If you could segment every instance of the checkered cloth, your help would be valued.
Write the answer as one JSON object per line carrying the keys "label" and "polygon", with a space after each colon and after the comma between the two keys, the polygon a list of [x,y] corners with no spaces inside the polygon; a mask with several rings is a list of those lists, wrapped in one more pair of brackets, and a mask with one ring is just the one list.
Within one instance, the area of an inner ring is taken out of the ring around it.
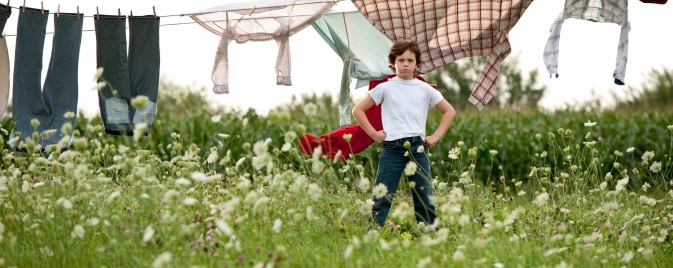
{"label": "checkered cloth", "polygon": [[624,85],[626,66],[628,58],[628,35],[630,31],[630,24],[628,20],[627,0],[567,0],[564,9],[556,19],[550,28],[550,36],[546,44],[543,57],[546,67],[549,72],[550,76],[559,76],[558,67],[558,58],[560,42],[560,34],[564,20],[570,18],[586,20],[597,22],[615,23],[621,26],[621,31],[616,60],[616,68],[613,73],[614,83],[618,85]]}
{"label": "checkered cloth", "polygon": [[497,84],[500,64],[512,51],[508,39],[508,33],[516,24],[533,0],[353,0],[354,4],[377,29],[394,41],[405,39],[418,42],[421,52],[421,63],[419,67],[420,73],[427,73],[449,63],[466,57],[481,56],[489,57],[478,79],[477,84],[468,100],[481,111],[492,97]]}
{"label": "checkered cloth", "polygon": [[228,71],[228,45],[233,40],[240,44],[249,41],[260,41],[275,40],[279,47],[275,70],[278,85],[292,86],[290,74],[291,66],[289,37],[302,30],[318,19],[335,5],[334,0],[260,0],[245,2],[231,3],[189,14],[192,19],[208,30],[222,37],[221,38],[218,48],[211,78],[214,84],[213,91],[218,94],[229,93],[228,82],[229,78]]}

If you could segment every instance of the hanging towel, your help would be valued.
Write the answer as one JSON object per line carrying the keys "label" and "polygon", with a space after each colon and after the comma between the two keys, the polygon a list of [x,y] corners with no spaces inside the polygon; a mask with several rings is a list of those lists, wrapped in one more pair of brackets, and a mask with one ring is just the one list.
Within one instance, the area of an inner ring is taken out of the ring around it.
{"label": "hanging towel", "polygon": [[[58,143],[64,134],[60,130],[65,123],[70,123],[74,128],[75,118],[67,118],[63,115],[69,112],[77,114],[78,90],[78,68],[83,22],[83,15],[63,13],[58,16],[54,15],[54,31],[52,51],[43,90],[41,85],[42,59],[48,16],[47,9],[43,15],[40,9],[25,8],[25,12],[19,12],[15,55],[13,85],[13,116],[16,126],[11,135],[13,137],[19,132],[22,141],[33,135],[36,131],[40,140],[34,142],[41,145],[43,150],[50,145]],[[49,130],[57,131],[45,138],[40,137],[42,133]],[[36,127],[30,124],[32,119],[37,119],[40,124]]]}
{"label": "hanging towel", "polygon": [[360,12],[349,12],[326,14],[311,24],[323,39],[343,60],[340,95],[338,104],[340,120],[340,126],[351,124],[350,89],[351,78],[359,79],[355,88],[365,86],[371,79],[379,79],[392,73],[387,61],[387,54],[393,42],[371,25]]}
{"label": "hanging towel", "polygon": [[533,0],[430,0],[424,1],[402,0],[352,0],[356,7],[375,27],[393,41],[404,39],[416,41],[419,45],[421,52],[421,63],[419,67],[420,73],[427,73],[435,69],[462,58],[478,56],[488,56],[488,60],[477,80],[477,84],[468,100],[481,111],[492,97],[496,88],[499,72],[499,64],[512,52],[507,34],[516,24]]}
{"label": "hanging towel", "polygon": [[[9,81],[10,68],[8,51],[6,39],[3,35],[0,35],[0,119],[2,119],[6,111],[7,106],[9,98]],[[0,4],[0,33],[4,32],[4,27],[8,18],[10,17],[11,13],[11,9],[4,5]]]}
{"label": "hanging towel", "polygon": [[[360,152],[365,149],[375,141],[361,128],[360,124],[354,124],[339,128],[329,133],[318,136],[307,134],[303,135],[300,139],[300,152],[307,154],[312,154],[315,149],[320,145],[323,155],[327,156],[331,159],[335,158],[339,151],[341,152],[341,161],[349,158],[351,154],[355,154]],[[381,104],[370,107],[365,113],[376,132],[383,129],[381,110]],[[378,80],[371,80],[369,84],[369,90],[375,88],[378,84],[383,83],[396,76],[390,75]],[[347,141],[343,135],[351,135],[350,141]],[[416,79],[426,81],[420,76],[416,76]]]}
{"label": "hanging towel", "polygon": [[[99,91],[99,104],[101,111],[101,117],[106,133],[114,135],[133,135],[134,125],[138,123],[146,123],[150,129],[155,119],[159,80],[160,59],[159,40],[159,19],[152,16],[134,16],[129,22],[129,49],[127,57],[126,28],[126,17],[114,15],[100,15],[100,18],[94,18],[95,24],[97,48],[97,66],[104,69],[102,78],[110,84]],[[144,109],[138,110],[131,106],[131,99],[141,95],[149,98]]]}
{"label": "hanging towel", "polygon": [[628,35],[631,28],[628,19],[627,0],[567,0],[564,9],[558,16],[550,28],[550,34],[544,50],[543,59],[550,76],[559,76],[558,67],[558,58],[560,42],[560,35],[563,23],[566,19],[571,18],[597,22],[614,23],[621,26],[621,30],[620,35],[616,60],[616,67],[613,73],[614,83],[618,85],[624,85],[625,78],[626,66],[628,59]]}
{"label": "hanging towel", "polygon": [[260,41],[275,40],[279,48],[275,70],[277,85],[291,86],[291,62],[289,37],[302,30],[319,18],[335,4],[335,0],[259,0],[249,2],[231,3],[190,14],[192,19],[208,30],[221,37],[217,51],[211,78],[214,84],[213,91],[217,94],[224,94],[229,93],[228,80],[229,82],[228,45],[233,40],[240,44],[249,41]]}

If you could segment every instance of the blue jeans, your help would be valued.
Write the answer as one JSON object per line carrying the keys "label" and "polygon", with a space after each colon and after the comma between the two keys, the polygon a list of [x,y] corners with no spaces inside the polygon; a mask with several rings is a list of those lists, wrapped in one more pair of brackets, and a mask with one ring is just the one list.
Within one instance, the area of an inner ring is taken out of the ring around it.
{"label": "blue jeans", "polygon": [[[78,17],[74,14],[61,13],[59,17],[53,14],[54,22],[53,46],[45,82],[43,87],[41,81],[43,65],[43,51],[47,24],[49,13],[44,13],[39,9],[26,8],[19,13],[17,32],[13,79],[13,118],[16,123],[15,131],[21,132],[20,140],[31,137],[34,131],[40,133],[46,130],[57,129],[56,133],[46,139],[34,142],[42,145],[43,149],[49,145],[58,143],[62,137],[60,130],[63,124],[68,123],[75,125],[75,118],[68,119],[63,116],[67,112],[77,113],[78,93],[78,68],[83,22],[83,16]],[[33,118],[38,119],[40,124],[36,129],[30,123]]]}
{"label": "blue jeans", "polygon": [[[134,16],[129,22],[129,44],[127,53],[126,30],[126,16],[102,15],[94,19],[97,45],[97,66],[105,68],[102,77],[113,87],[105,86],[99,93],[99,104],[105,133],[115,135],[133,135],[133,128],[135,123],[147,123],[149,130],[155,118],[160,72],[159,25],[159,19],[152,16]],[[137,110],[131,106],[131,99],[141,95],[147,96],[148,100],[145,110]]]}
{"label": "blue jeans", "polygon": [[[383,184],[387,187],[388,191],[387,195],[381,198],[372,197],[374,202],[372,213],[379,225],[383,226],[391,208],[391,202],[397,189],[400,179],[408,162],[413,161],[417,162],[417,169],[415,175],[408,176],[409,182],[415,182],[415,186],[412,190],[412,194],[416,221],[432,224],[436,217],[434,205],[430,201],[430,197],[432,193],[431,175],[430,170],[429,161],[425,152],[417,153],[418,146],[424,145],[424,141],[420,136],[414,137],[404,138],[393,141],[383,141],[383,149],[379,161],[376,179],[374,185]],[[410,142],[411,146],[408,150],[403,146],[406,141]],[[408,151],[410,156],[403,156]]]}

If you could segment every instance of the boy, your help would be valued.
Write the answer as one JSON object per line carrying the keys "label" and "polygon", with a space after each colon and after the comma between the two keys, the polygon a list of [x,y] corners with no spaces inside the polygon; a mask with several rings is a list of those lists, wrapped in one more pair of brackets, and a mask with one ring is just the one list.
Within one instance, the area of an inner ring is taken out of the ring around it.
{"label": "boy", "polygon": [[[415,41],[397,41],[391,48],[388,58],[391,69],[396,73],[395,77],[375,87],[354,107],[352,112],[356,120],[374,141],[383,145],[375,182],[375,187],[382,183],[387,189],[388,196],[380,196],[380,192],[374,192],[373,216],[380,226],[384,224],[390,209],[391,203],[406,165],[410,162],[415,162],[417,166],[416,172],[407,178],[415,184],[412,191],[416,221],[432,224],[436,218],[435,209],[429,200],[432,194],[430,168],[429,162],[424,150],[418,151],[419,146],[430,148],[435,145],[446,132],[455,117],[455,110],[443,97],[440,93],[428,84],[414,78],[417,68],[420,64],[420,49]],[[425,137],[426,120],[429,106],[435,106],[442,112],[442,117],[439,127],[433,135]],[[383,130],[376,131],[366,117],[365,111],[375,104],[381,104]],[[411,145],[408,149],[404,146],[407,142]],[[407,151],[409,156],[404,156]]]}

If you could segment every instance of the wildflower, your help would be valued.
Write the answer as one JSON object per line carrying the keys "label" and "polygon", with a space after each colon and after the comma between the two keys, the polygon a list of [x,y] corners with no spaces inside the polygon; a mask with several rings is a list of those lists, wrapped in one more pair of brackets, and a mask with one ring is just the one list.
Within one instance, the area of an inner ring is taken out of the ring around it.
{"label": "wildflower", "polygon": [[373,200],[369,199],[368,199],[360,205],[360,207],[358,210],[359,213],[366,216],[371,216],[372,212],[372,208],[374,204]]}
{"label": "wildflower", "polygon": [[264,210],[271,199],[269,197],[263,196],[257,200],[253,206],[252,210],[254,211],[261,212]]}
{"label": "wildflower", "polygon": [[464,143],[463,141],[459,141],[457,144],[461,147],[465,144]]}
{"label": "wildflower", "polygon": [[547,152],[546,151],[542,151],[544,152],[540,153],[540,157],[542,158],[545,158],[547,156]]}
{"label": "wildflower", "polygon": [[458,222],[460,226],[464,227],[465,226],[468,224],[469,224],[470,218],[468,215],[462,214],[464,215],[461,215]]}
{"label": "wildflower", "polygon": [[655,153],[652,151],[647,151],[641,156],[643,157],[641,157],[643,161],[648,161],[653,159]]}
{"label": "wildflower", "polygon": [[66,209],[70,209],[72,208],[72,204],[70,200],[66,199],[63,197],[62,197],[58,199],[56,204],[59,205],[59,204],[63,206]]}
{"label": "wildflower", "polygon": [[169,252],[165,252],[156,257],[152,264],[152,268],[159,268],[167,266],[170,263],[172,256],[173,255]]}
{"label": "wildflower", "polygon": [[40,121],[36,118],[34,118],[30,120],[31,127],[32,125],[35,129],[36,128],[40,125]]}
{"label": "wildflower", "polygon": [[218,155],[216,150],[213,150],[209,155],[207,158],[207,162],[210,164],[212,164],[216,162],[218,158]]}
{"label": "wildflower", "polygon": [[431,257],[427,257],[422,259],[421,259],[418,264],[417,267],[419,268],[423,268],[425,267],[432,262]]}
{"label": "wildflower", "polygon": [[244,157],[242,157],[236,162],[235,167],[237,168],[245,162],[246,158]]}
{"label": "wildflower", "polygon": [[206,174],[205,174],[201,172],[195,172],[191,174],[191,178],[195,181],[200,182],[206,182],[207,178]]}
{"label": "wildflower", "polygon": [[475,158],[477,154],[477,148],[475,147],[471,148],[469,148],[468,151],[468,157],[473,158]]}
{"label": "wildflower", "polygon": [[148,225],[144,232],[143,237],[143,242],[148,242],[153,237],[155,232],[151,225]]}
{"label": "wildflower", "polygon": [[404,221],[405,219],[410,218],[414,216],[414,212],[407,202],[401,202],[394,211],[391,216],[400,220],[400,221]]}
{"label": "wildflower", "polygon": [[218,133],[218,136],[222,138],[227,138],[231,136],[228,134],[222,133]]}
{"label": "wildflower", "polygon": [[615,188],[615,191],[618,192],[622,191],[625,188],[623,187],[629,183],[629,179],[630,178],[626,177],[618,181],[617,184]]}
{"label": "wildflower", "polygon": [[424,153],[425,151],[425,147],[422,145],[421,145],[417,148],[416,152],[419,153]]}
{"label": "wildflower", "polygon": [[388,192],[387,186],[379,182],[379,184],[375,186],[373,191],[374,197],[379,198],[381,198],[385,196]]}
{"label": "wildflower", "polygon": [[657,201],[655,199],[644,196],[640,196],[639,199],[639,203],[647,205],[652,206],[656,205]]}
{"label": "wildflower", "polygon": [[63,117],[67,119],[70,119],[75,117],[75,113],[71,111],[67,111],[69,112],[64,113]]}
{"label": "wildflower", "polygon": [[460,250],[456,250],[453,255],[453,262],[456,263],[460,263],[464,262],[466,258],[464,254]]}
{"label": "wildflower", "polygon": [[408,141],[405,141],[403,145],[406,149],[409,149],[411,145],[412,144]]}
{"label": "wildflower", "polygon": [[188,197],[183,200],[183,204],[188,205],[186,206],[191,206],[195,204],[197,201],[196,199],[191,197]]}
{"label": "wildflower", "polygon": [[535,133],[535,138],[536,140],[540,140],[541,138],[541,134],[537,133],[536,135]]}
{"label": "wildflower", "polygon": [[498,262],[494,263],[494,267],[497,268],[504,268],[504,265],[500,263],[496,263]]}
{"label": "wildflower", "polygon": [[80,225],[76,225],[71,233],[71,236],[74,238],[83,238],[85,233],[85,232],[84,228]]}
{"label": "wildflower", "polygon": [[219,231],[226,235],[227,236],[232,236],[233,234],[233,229],[224,221],[220,219],[216,219],[215,221],[215,225]]}
{"label": "wildflower", "polygon": [[317,107],[316,105],[312,103],[307,103],[303,108],[304,113],[308,116],[312,116],[316,114],[317,112]]}
{"label": "wildflower", "polygon": [[95,90],[99,91],[106,87],[107,85],[107,83],[105,82],[99,82],[90,90]]}
{"label": "wildflower", "polygon": [[588,142],[583,142],[586,147],[591,148],[596,144],[596,141],[592,141]]}
{"label": "wildflower", "polygon": [[451,152],[448,156],[449,158],[454,160],[458,159],[457,155],[452,153]]}
{"label": "wildflower", "polygon": [[344,252],[344,259],[349,259],[353,251],[353,245],[348,245],[345,251]]}
{"label": "wildflower", "polygon": [[317,184],[313,183],[310,183],[308,189],[308,193],[310,197],[313,201],[318,201],[318,200],[321,196],[323,191],[320,188]]}
{"label": "wildflower", "polygon": [[588,122],[584,123],[584,126],[587,127],[592,127],[596,125],[598,123],[596,122],[586,121]]}
{"label": "wildflower", "polygon": [[221,121],[221,115],[215,115],[211,117],[211,121],[214,123],[217,123]]}
{"label": "wildflower", "polygon": [[113,191],[109,196],[107,199],[108,204],[109,203],[111,202],[116,198],[118,197],[122,194],[118,191]]}
{"label": "wildflower", "polygon": [[546,205],[549,198],[549,194],[547,193],[540,193],[532,203],[539,206],[544,206]]}
{"label": "wildflower", "polygon": [[490,155],[494,156],[498,154],[498,151],[496,150],[491,150],[489,151]]}
{"label": "wildflower", "polygon": [[248,125],[249,120],[246,116],[246,118],[243,118],[242,122],[242,126],[245,127]]}
{"label": "wildflower", "polygon": [[636,149],[634,147],[631,147],[627,149],[626,151],[627,153],[631,153]]}
{"label": "wildflower", "polygon": [[149,100],[150,99],[146,96],[142,95],[138,95],[137,97],[131,99],[131,106],[137,109],[138,110],[145,110],[147,107],[147,103]]}
{"label": "wildflower", "polygon": [[347,142],[350,142],[352,138],[352,134],[344,134],[342,138]]}
{"label": "wildflower", "polygon": [[417,170],[417,165],[415,162],[411,161],[410,162],[409,161],[405,167],[404,172],[407,176],[411,176],[415,174]]}
{"label": "wildflower", "polygon": [[522,196],[526,194],[526,192],[522,190],[517,194],[520,196]]}
{"label": "wildflower", "polygon": [[98,67],[100,68],[97,68],[96,72],[95,72],[93,81],[96,81],[102,76],[104,69],[103,67]]}
{"label": "wildflower", "polygon": [[461,188],[457,187],[454,188],[453,187],[449,193],[449,201],[452,203],[459,203],[461,200],[463,196],[463,192]]}
{"label": "wildflower", "polygon": [[668,127],[666,127],[670,130],[673,130],[673,125],[668,125]]}
{"label": "wildflower", "polygon": [[661,162],[656,161],[650,166],[650,170],[655,173],[657,173],[661,170],[661,166],[662,166]]}
{"label": "wildflower", "polygon": [[625,254],[624,255],[621,259],[620,261],[626,263],[630,262],[634,256],[634,255],[633,251],[630,251]]}
{"label": "wildflower", "polygon": [[313,161],[312,167],[312,171],[315,173],[321,173],[324,169],[325,164],[323,162],[319,161]]}
{"label": "wildflower", "polygon": [[280,233],[280,232],[282,225],[282,221],[280,219],[276,219],[274,222],[274,224],[272,228],[272,230],[276,233]]}
{"label": "wildflower", "polygon": [[369,189],[370,185],[370,181],[368,179],[362,178],[359,180],[358,187],[362,192],[367,192]]}

